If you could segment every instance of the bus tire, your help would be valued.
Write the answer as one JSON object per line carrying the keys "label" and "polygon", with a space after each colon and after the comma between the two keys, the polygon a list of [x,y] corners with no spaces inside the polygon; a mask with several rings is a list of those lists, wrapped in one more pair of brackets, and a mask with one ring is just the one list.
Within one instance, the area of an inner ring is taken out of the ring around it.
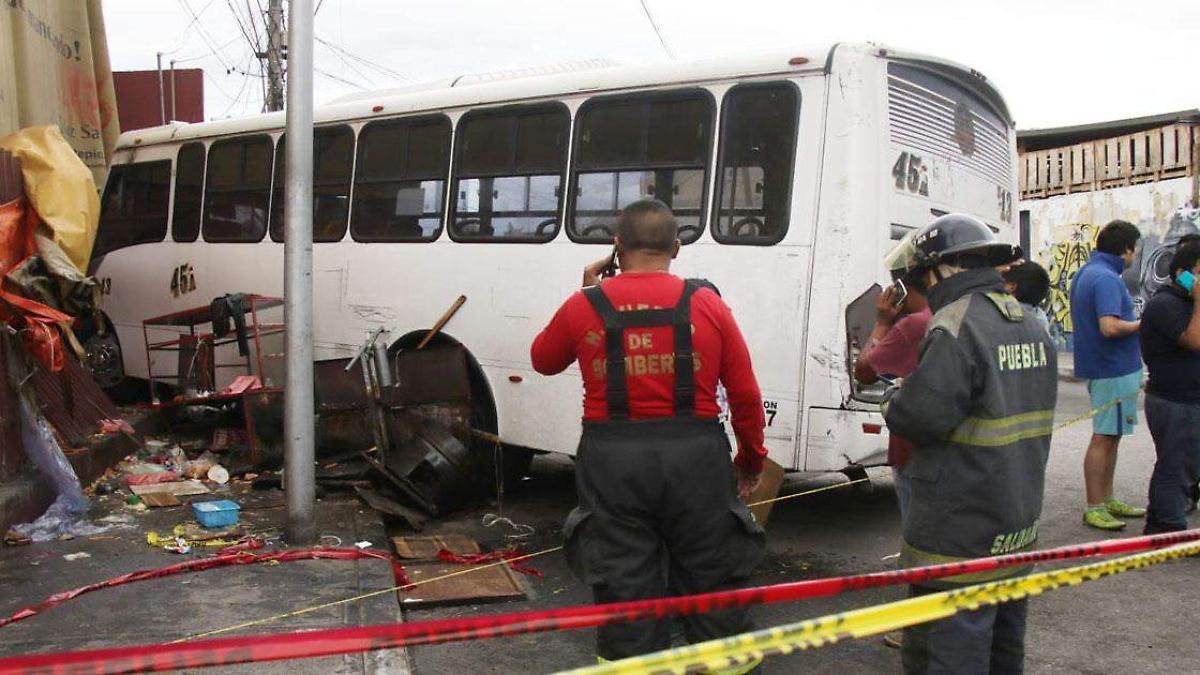
{"label": "bus tire", "polygon": [[860,465],[852,465],[845,468],[842,472],[850,481],[865,480],[865,482],[856,483],[853,487],[856,492],[860,494],[873,494],[874,488],[864,467]]}
{"label": "bus tire", "polygon": [[85,322],[77,336],[86,353],[85,365],[98,385],[107,392],[120,390],[127,379],[123,364],[123,354],[119,339],[112,322],[107,315],[101,312],[97,321],[94,317]]}

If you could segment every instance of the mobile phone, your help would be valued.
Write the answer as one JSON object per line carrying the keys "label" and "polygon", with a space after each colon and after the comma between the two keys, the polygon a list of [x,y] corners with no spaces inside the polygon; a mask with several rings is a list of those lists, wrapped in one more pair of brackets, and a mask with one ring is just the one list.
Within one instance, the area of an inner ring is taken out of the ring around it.
{"label": "mobile phone", "polygon": [[906,299],[908,294],[907,288],[903,281],[898,279],[894,282],[893,287],[895,290],[895,297],[893,301],[893,307],[900,307]]}
{"label": "mobile phone", "polygon": [[1195,282],[1195,277],[1191,271],[1184,270],[1177,278],[1178,284],[1190,293]]}
{"label": "mobile phone", "polygon": [[616,276],[618,271],[617,256],[617,246],[614,244],[610,257],[609,262],[601,271],[600,275],[601,279]]}

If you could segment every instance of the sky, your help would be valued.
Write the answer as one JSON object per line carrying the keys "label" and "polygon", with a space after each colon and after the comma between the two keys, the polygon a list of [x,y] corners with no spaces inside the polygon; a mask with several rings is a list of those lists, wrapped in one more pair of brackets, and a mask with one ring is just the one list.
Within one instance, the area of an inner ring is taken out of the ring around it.
{"label": "sky", "polygon": [[[313,0],[320,5],[315,18],[314,95],[318,104],[346,94],[456,76],[599,59],[630,65],[799,48],[842,41],[874,42],[957,61],[980,71],[1000,88],[1020,129],[1043,128],[1134,117],[1200,107],[1195,64],[1200,51],[1200,0],[841,0],[823,3],[798,0],[574,0]],[[105,0],[103,5],[113,70],[154,69],[156,52],[163,52],[164,69],[173,58],[177,68],[202,68],[205,72],[205,114],[210,120],[258,114],[263,104],[262,68],[248,39],[262,33],[264,0]]]}

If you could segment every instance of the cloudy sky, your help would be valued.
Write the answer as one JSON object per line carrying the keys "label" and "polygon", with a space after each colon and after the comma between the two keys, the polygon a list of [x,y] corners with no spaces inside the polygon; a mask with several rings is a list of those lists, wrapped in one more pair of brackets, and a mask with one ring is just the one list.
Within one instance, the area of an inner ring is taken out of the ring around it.
{"label": "cloudy sky", "polygon": [[[1176,111],[1200,106],[1195,65],[1200,46],[1200,0],[842,0],[820,3],[809,0],[644,0],[662,35],[663,46],[639,0],[313,0],[320,3],[316,18],[315,93],[318,104],[346,93],[459,75],[603,58],[625,64],[694,59],[841,41],[874,41],[951,59],[974,67],[998,84],[1021,128],[1040,128]],[[164,64],[204,69],[207,118],[253,115],[262,107],[263,80],[249,40],[262,33],[264,0],[104,0],[113,70],[154,69],[156,52],[165,52]]]}

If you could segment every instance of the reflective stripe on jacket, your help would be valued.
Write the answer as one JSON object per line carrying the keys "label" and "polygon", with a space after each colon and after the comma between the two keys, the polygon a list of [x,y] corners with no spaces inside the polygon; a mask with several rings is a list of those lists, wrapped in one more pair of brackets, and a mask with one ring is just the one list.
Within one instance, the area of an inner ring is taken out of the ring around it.
{"label": "reflective stripe on jacket", "polygon": [[[1004,294],[1000,275],[990,268],[964,271],[935,285],[928,296],[935,313],[921,350],[917,370],[886,399],[883,412],[890,430],[914,442],[913,454],[903,470],[913,485],[912,503],[904,524],[901,563],[910,567],[1009,553],[1029,548],[1036,542],[1057,392],[1057,358],[1047,334],[1013,297]],[[972,583],[1020,574],[1024,568],[1011,568],[986,574],[951,577],[945,585]]]}

